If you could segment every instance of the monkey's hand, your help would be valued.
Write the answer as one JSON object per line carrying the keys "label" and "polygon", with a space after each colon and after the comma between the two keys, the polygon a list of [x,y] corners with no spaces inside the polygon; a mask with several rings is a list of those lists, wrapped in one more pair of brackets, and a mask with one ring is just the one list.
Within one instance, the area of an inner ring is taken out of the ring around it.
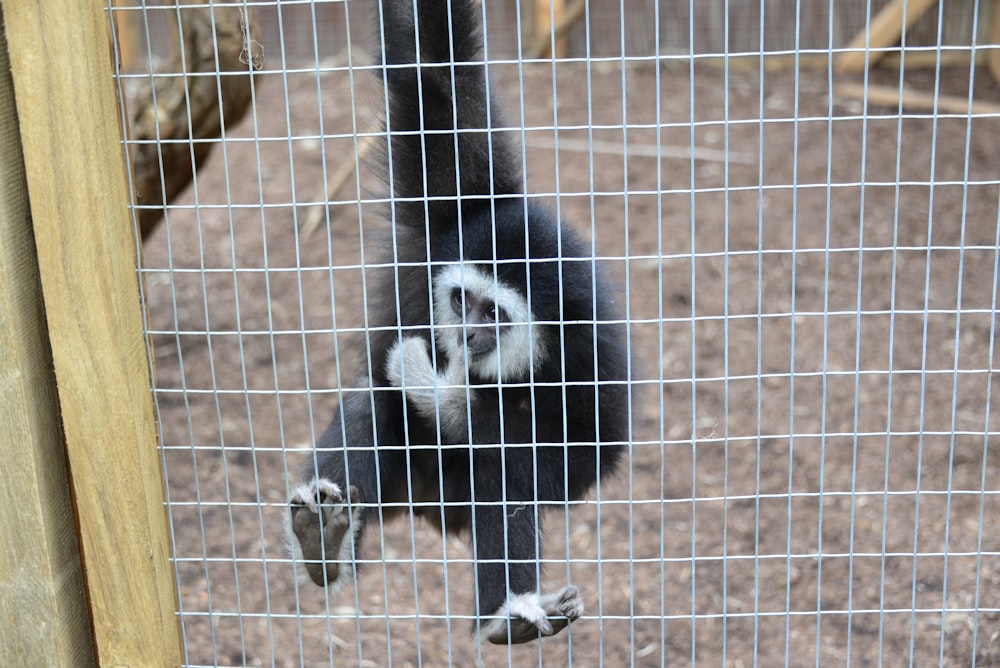
{"label": "monkey's hand", "polygon": [[461,442],[466,440],[468,417],[468,392],[464,367],[460,361],[448,361],[446,374],[439,374],[432,363],[427,342],[419,337],[406,337],[392,346],[388,353],[386,363],[386,375],[392,385],[405,391],[407,400],[421,416],[432,423],[439,422],[442,438],[449,442]]}
{"label": "monkey's hand", "polygon": [[568,586],[554,593],[538,595],[534,592],[510,596],[507,601],[490,621],[484,626],[483,631],[490,642],[496,644],[518,644],[556,634],[582,615],[584,608],[582,600],[576,587]]}
{"label": "monkey's hand", "polygon": [[390,382],[394,387],[405,388],[408,394],[415,397],[422,397],[427,396],[433,399],[434,390],[439,383],[438,376],[431,359],[427,343],[424,339],[417,337],[404,337],[401,342],[397,342],[389,349],[386,360],[386,373]]}
{"label": "monkey's hand", "polygon": [[350,512],[345,495],[338,484],[324,478],[317,478],[307,484],[300,484],[292,492],[290,500],[290,517],[289,546],[300,571],[300,580],[306,574],[316,585],[340,588],[353,580],[353,552],[354,540],[360,527],[359,491],[356,487],[350,486],[349,499],[352,507]]}

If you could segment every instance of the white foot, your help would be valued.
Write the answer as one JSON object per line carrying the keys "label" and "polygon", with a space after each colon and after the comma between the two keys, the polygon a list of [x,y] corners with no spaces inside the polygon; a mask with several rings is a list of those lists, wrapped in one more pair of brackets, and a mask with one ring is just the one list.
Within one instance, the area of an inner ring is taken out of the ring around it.
{"label": "white foot", "polygon": [[331,586],[339,589],[353,580],[353,550],[355,537],[360,528],[360,517],[359,494],[356,487],[350,487],[350,501],[353,512],[349,512],[348,499],[337,484],[324,478],[317,478],[307,484],[301,484],[292,490],[290,501],[289,547],[302,575],[306,576],[319,586]]}
{"label": "white foot", "polygon": [[517,644],[556,634],[582,615],[584,608],[582,600],[576,587],[568,586],[560,591],[540,596],[534,592],[510,596],[507,601],[481,630],[490,642],[497,644]]}

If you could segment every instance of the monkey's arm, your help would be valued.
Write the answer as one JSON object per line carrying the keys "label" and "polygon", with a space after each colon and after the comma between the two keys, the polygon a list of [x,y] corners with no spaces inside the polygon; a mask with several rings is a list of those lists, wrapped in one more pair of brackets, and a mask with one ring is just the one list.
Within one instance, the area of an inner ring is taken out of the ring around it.
{"label": "monkey's arm", "polygon": [[[458,195],[487,197],[522,192],[521,157],[509,133],[499,133],[494,130],[504,127],[501,111],[487,97],[487,76],[482,47],[482,14],[478,3],[441,0],[418,0],[416,16],[412,0],[382,0],[384,76],[389,97],[387,129],[391,137],[392,193],[397,198],[453,198]],[[431,225],[453,225],[459,209],[455,199],[433,199],[416,202],[396,202],[396,224],[424,226],[426,205]]]}

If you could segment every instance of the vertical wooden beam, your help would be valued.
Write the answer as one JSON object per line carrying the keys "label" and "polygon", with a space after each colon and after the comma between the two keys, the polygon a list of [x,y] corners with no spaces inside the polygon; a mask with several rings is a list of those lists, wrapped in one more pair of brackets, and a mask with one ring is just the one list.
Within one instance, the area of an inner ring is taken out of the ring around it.
{"label": "vertical wooden beam", "polygon": [[57,398],[28,203],[28,197],[2,10],[0,10],[0,267],[0,460],[4,464],[0,481],[0,587],[0,642],[5,663],[28,666],[92,666],[95,660],[61,431]]}
{"label": "vertical wooden beam", "polygon": [[992,0],[991,7],[991,12],[990,43],[994,46],[989,51],[987,59],[988,69],[996,82],[1000,84],[1000,0]]}
{"label": "vertical wooden beam", "polygon": [[[555,27],[561,24],[565,14],[565,0],[534,0],[535,16],[534,15],[535,36],[534,42],[545,45],[540,57],[547,57],[551,52],[551,46]],[[557,58],[565,57],[565,37],[555,35],[555,52],[553,56]]]}
{"label": "vertical wooden beam", "polygon": [[867,52],[867,63],[869,67],[874,66],[885,53],[880,50],[893,45],[899,40],[904,32],[938,1],[936,0],[893,0],[872,18],[871,22],[856,35],[846,47],[852,50],[838,55],[836,65],[840,72],[856,72],[864,70],[866,61],[866,53],[863,49],[873,49]]}
{"label": "vertical wooden beam", "polygon": [[137,34],[141,28],[140,18],[141,14],[137,11],[125,10],[135,4],[135,0],[112,0],[115,31],[118,37],[119,55],[122,68],[127,72],[134,70],[141,59]]}
{"label": "vertical wooden beam", "polygon": [[178,665],[182,662],[176,588],[170,558],[169,533],[137,273],[137,250],[131,218],[118,101],[112,75],[110,23],[102,0],[0,0],[5,16],[40,273],[76,507],[87,590],[99,663],[109,666]]}

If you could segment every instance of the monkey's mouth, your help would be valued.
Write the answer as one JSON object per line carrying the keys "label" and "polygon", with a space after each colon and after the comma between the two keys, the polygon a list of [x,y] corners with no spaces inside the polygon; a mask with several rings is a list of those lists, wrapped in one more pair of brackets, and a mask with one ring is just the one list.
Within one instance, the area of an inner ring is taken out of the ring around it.
{"label": "monkey's mouth", "polygon": [[495,349],[493,345],[479,345],[460,339],[460,344],[464,348],[469,361],[479,361],[485,358]]}
{"label": "monkey's mouth", "polygon": [[483,359],[489,355],[493,351],[493,347],[479,347],[467,346],[466,349],[469,359],[473,361],[478,361]]}

